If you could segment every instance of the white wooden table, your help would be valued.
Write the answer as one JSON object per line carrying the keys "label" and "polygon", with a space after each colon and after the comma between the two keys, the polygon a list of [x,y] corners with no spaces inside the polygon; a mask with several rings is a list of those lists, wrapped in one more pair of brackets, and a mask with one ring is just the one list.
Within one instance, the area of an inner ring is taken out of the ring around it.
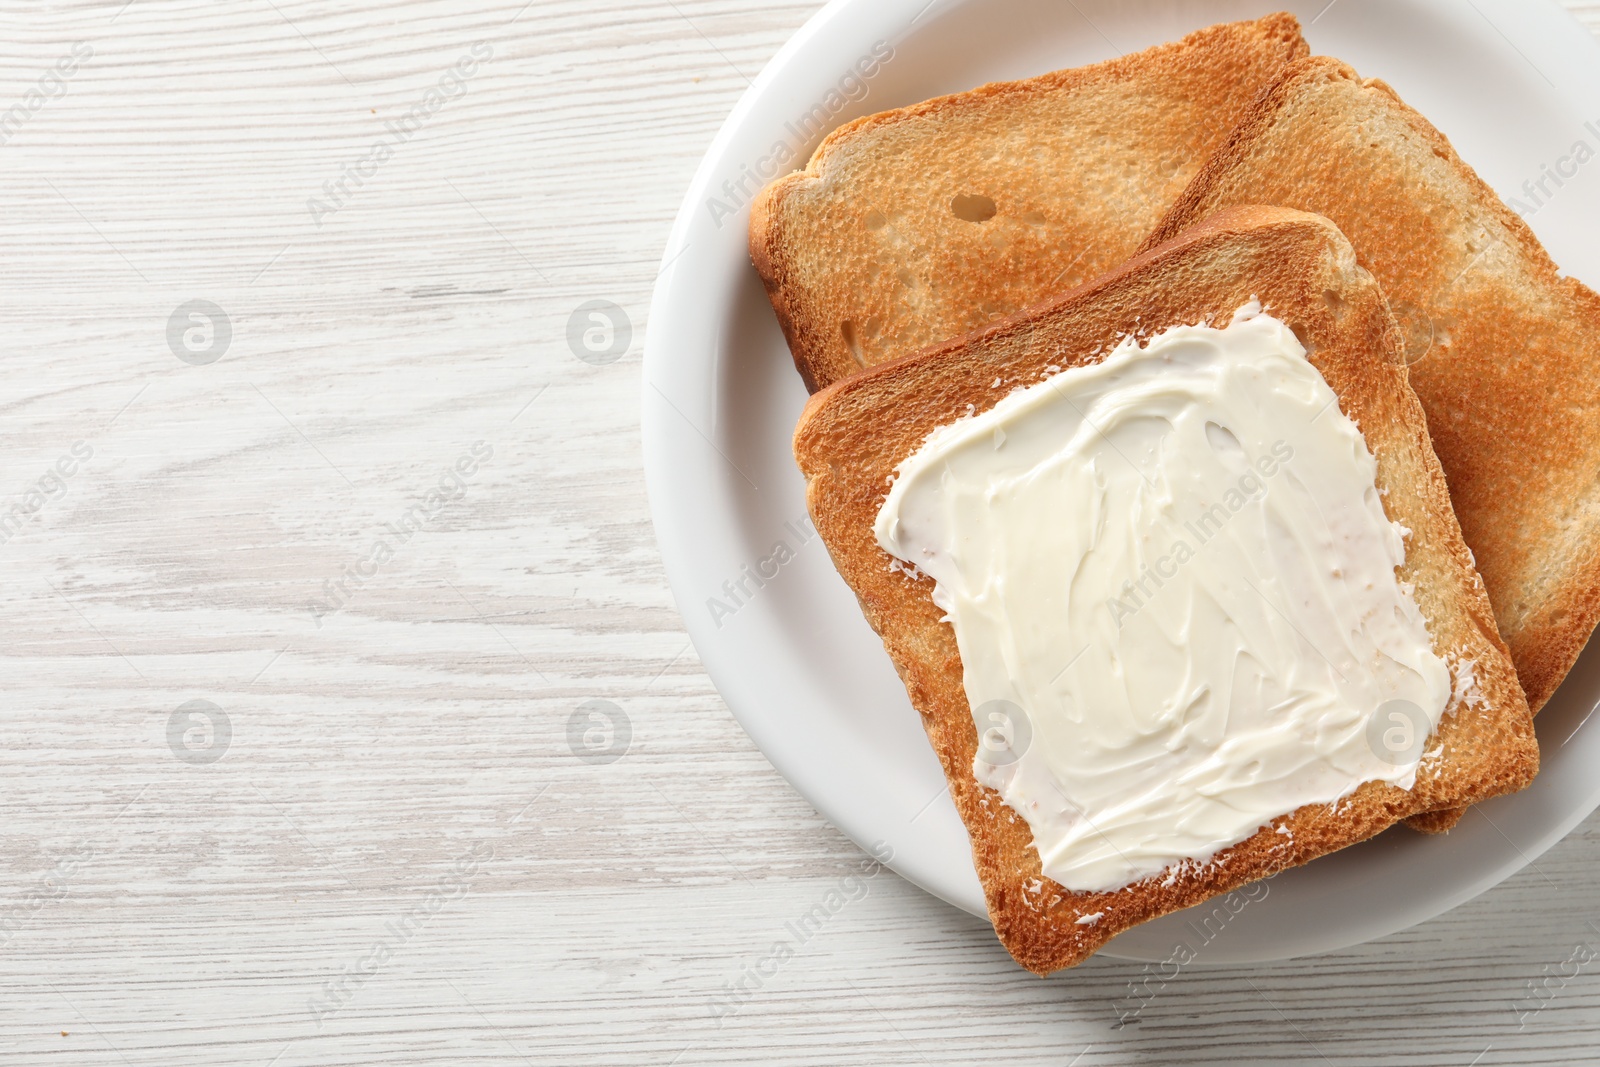
{"label": "white wooden table", "polygon": [[[0,764],[0,1063],[78,1065],[1083,1063],[1566,1064],[1600,1059],[1600,821],[1592,819],[1530,869],[1446,917],[1359,949],[1279,966],[1190,969],[1153,991],[1136,1024],[1114,1028],[1142,966],[1104,958],[1044,982],[1016,969],[984,925],[885,873],[780,968],[766,964],[785,927],[854,870],[861,854],[790,789],[738,728],[698,664],[668,594],[646,509],[637,429],[639,354],[649,294],[673,214],[698,159],[744,87],[817,3],[743,0],[94,0],[0,10],[0,107],[0,111],[5,389],[0,399]],[[626,354],[600,365],[573,358],[567,321],[588,300],[620,304],[632,328]],[[1600,3],[1574,4],[1600,30]]]}

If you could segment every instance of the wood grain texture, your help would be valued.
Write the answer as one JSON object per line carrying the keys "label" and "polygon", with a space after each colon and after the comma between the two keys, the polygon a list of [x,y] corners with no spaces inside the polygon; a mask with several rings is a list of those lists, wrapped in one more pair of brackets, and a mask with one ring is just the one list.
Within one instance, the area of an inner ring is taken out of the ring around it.
{"label": "wood grain texture", "polygon": [[[729,1014],[726,992],[861,856],[789,788],[737,727],[695,659],[668,594],[646,511],[638,444],[639,349],[650,290],[682,188],[747,81],[819,5],[809,0],[488,0],[349,2],[326,0],[96,0],[0,10],[0,113],[44,82],[52,95],[0,145],[11,209],[0,218],[7,388],[0,397],[0,516],[22,509],[0,554],[0,1053],[9,1063],[90,1065],[972,1063],[1589,1063],[1600,1027],[1600,963],[1547,985],[1548,1007],[1518,1018],[1527,985],[1600,940],[1600,822],[1594,820],[1498,890],[1412,931],[1329,957],[1264,967],[1192,968],[1156,991],[1134,1024],[1114,1029],[1142,966],[1104,959],[1044,982],[1016,969],[985,926],[885,873]],[[575,360],[565,341],[569,315],[594,298],[620,304],[634,328],[627,355],[603,367]],[[480,41],[491,50],[444,105],[356,185],[345,174]],[[195,366],[174,357],[168,318],[197,298],[222,308],[232,332],[225,359]],[[611,763],[575,759],[571,719],[594,699],[626,715],[632,743]],[[225,752],[216,732],[172,733],[176,711],[205,700],[228,716]],[[93,49],[57,87],[46,75],[77,41]],[[462,457],[477,460],[444,499],[427,495]],[[1598,32],[1600,3],[1574,3]]]}

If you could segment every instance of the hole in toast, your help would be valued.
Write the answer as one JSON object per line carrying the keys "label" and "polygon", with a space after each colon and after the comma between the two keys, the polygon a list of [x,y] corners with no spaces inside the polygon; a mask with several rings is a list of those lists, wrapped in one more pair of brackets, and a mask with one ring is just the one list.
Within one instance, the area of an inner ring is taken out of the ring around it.
{"label": "hole in toast", "polygon": [[1021,216],[1023,222],[1036,226],[1046,225],[1048,221],[1045,215],[1041,212],[1037,210],[1030,210]]}
{"label": "hole in toast", "polygon": [[958,194],[951,202],[951,213],[961,220],[974,223],[983,223],[997,215],[997,205],[993,199],[977,194]]}
{"label": "hole in toast", "polygon": [[1347,307],[1346,300],[1335,290],[1330,288],[1323,291],[1322,298],[1325,304],[1337,322],[1343,319]]}
{"label": "hole in toast", "polygon": [[881,229],[888,223],[885,215],[878,211],[874,210],[865,215],[864,222],[865,228],[870,231],[875,231]]}
{"label": "hole in toast", "polygon": [[841,336],[850,355],[859,368],[865,368],[864,356],[855,325],[851,320],[844,320],[841,324]]}

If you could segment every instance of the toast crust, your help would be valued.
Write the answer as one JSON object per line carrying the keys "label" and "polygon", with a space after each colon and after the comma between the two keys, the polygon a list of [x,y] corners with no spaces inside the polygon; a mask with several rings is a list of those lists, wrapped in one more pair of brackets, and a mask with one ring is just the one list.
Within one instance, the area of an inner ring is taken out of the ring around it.
{"label": "toast crust", "polygon": [[1327,216],[1349,236],[1361,263],[1377,277],[1407,331],[1412,383],[1423,404],[1465,538],[1474,553],[1531,708],[1541,709],[1573,665],[1600,620],[1600,484],[1593,476],[1600,448],[1600,294],[1561,274],[1533,232],[1457,154],[1446,138],[1381,80],[1364,80],[1339,60],[1315,56],[1292,63],[1257,103],[1145,243],[1151,249],[1219,209],[1262,200]]}
{"label": "toast crust", "polygon": [[805,384],[812,392],[850,374],[962,334],[1084,282],[1127,259],[1259,94],[1291,60],[1308,53],[1294,17],[1280,13],[1256,21],[1218,25],[1136,54],[1021,81],[993,84],[848,122],[823,140],[804,170],[779,178],[759,193],[751,208],[749,248]]}
{"label": "toast crust", "polygon": [[[1041,975],[1081,961],[1120,931],[1372,836],[1408,815],[1521,789],[1537,772],[1538,754],[1528,709],[1453,514],[1420,406],[1409,388],[1397,329],[1377,284],[1356,263],[1348,243],[1326,219],[1276,208],[1245,208],[1219,215],[1088,285],[969,336],[844,380],[811,397],[796,430],[795,453],[808,484],[808,507],[833,559],[880,636],[920,713],[972,842],[974,858],[998,936],[1019,962]],[[1029,384],[1058,367],[1094,362],[1124,335],[1143,337],[1180,323],[1223,322],[1254,297],[1290,325],[1375,454],[1386,511],[1413,531],[1401,580],[1412,582],[1437,653],[1457,667],[1470,663],[1475,685],[1453,694],[1437,735],[1440,755],[1424,760],[1412,790],[1368,782],[1335,805],[1311,805],[1290,813],[1204,865],[1186,864],[1113,893],[1071,893],[1044,877],[1026,824],[972,777],[977,742],[954,635],[931,600],[932,580],[892,570],[871,529],[890,473],[933,429],[996,403],[1007,392],[989,383]]]}

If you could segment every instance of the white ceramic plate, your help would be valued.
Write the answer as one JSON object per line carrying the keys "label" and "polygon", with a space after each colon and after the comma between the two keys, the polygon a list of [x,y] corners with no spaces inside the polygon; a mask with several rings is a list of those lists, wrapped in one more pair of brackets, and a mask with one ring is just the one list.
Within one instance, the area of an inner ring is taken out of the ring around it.
{"label": "white ceramic plate", "polygon": [[[1600,46],[1579,24],[1549,0],[1320,0],[1282,5],[1265,0],[835,0],[808,23],[758,77],[712,144],[677,218],[652,304],[644,366],[643,433],[648,488],[668,576],[700,657],[740,722],[772,762],[818,810],[864,847],[886,843],[898,873],[959,908],[986,914],[967,839],[915,712],[879,643],[809,526],[789,438],[806,395],[745,249],[748,198],[763,181],[802,164],[825,131],[851,118],[994,80],[1024,77],[1144,48],[1219,21],[1254,18],[1285,5],[1299,15],[1314,52],[1337,55],[1366,75],[1384,78],[1447,134],[1465,159],[1504,195],[1536,207],[1523,185],[1560,166],[1562,186],[1548,179],[1530,223],[1568,272],[1600,285],[1600,158],[1575,163],[1576,141],[1600,152]],[[1335,949],[1404,929],[1483,892],[1536,858],[1600,804],[1600,722],[1582,726],[1600,694],[1599,644],[1589,651],[1538,720],[1544,770],[1529,791],[1482,805],[1447,837],[1426,837],[1401,829],[1273,879],[1267,897],[1241,911],[1200,953],[1201,962],[1265,961]],[[1126,932],[1105,950],[1124,959],[1163,960],[1178,940],[1197,941],[1196,917],[1180,913]]]}

